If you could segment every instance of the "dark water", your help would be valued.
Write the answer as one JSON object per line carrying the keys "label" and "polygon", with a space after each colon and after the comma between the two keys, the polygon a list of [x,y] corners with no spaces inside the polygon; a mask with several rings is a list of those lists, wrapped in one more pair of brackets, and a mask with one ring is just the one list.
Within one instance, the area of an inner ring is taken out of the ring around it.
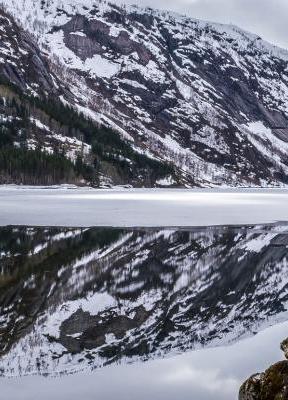
{"label": "dark water", "polygon": [[[287,320],[288,282],[288,224],[275,225],[242,227],[214,227],[187,229],[93,229],[10,227],[0,228],[0,373],[3,378],[16,377],[10,380],[2,379],[1,384],[7,399],[42,398],[76,399],[84,392],[87,399],[94,399],[96,388],[101,394],[101,399],[127,399],[138,398],[173,399],[177,394],[180,398],[217,399],[235,398],[241,379],[254,372],[251,359],[239,362],[246,350],[253,359],[256,368],[264,368],[278,356],[278,341],[288,335],[287,324],[277,326],[266,334],[254,335],[268,327]],[[77,383],[77,390],[71,391],[71,382]],[[185,379],[190,382],[188,389]]]}

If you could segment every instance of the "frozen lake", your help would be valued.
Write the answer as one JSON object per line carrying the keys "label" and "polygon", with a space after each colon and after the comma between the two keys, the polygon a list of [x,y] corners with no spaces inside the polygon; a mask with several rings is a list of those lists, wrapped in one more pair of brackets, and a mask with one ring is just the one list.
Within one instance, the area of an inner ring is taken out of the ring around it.
{"label": "frozen lake", "polygon": [[130,190],[56,189],[46,189],[10,187],[0,187],[0,225],[69,226],[88,227],[92,226],[143,227],[203,226],[220,225],[238,225],[262,223],[271,223],[281,221],[288,221],[288,190],[282,189],[243,189],[235,190],[231,189],[223,190],[144,190],[138,189]]}
{"label": "frozen lake", "polygon": [[82,399],[121,400],[172,400],[176,398],[204,400],[237,400],[240,384],[253,373],[264,371],[267,367],[284,358],[278,345],[288,334],[288,190],[277,189],[257,190],[103,190],[67,188],[34,188],[0,187],[0,238],[1,296],[0,309],[1,323],[0,348],[3,352],[0,360],[1,392],[5,400],[75,400]]}

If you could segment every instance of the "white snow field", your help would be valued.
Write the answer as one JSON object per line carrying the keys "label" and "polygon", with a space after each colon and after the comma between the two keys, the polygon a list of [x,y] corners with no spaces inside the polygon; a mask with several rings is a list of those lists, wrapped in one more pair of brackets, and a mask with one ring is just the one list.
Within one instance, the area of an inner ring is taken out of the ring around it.
{"label": "white snow field", "polygon": [[83,189],[72,187],[38,188],[11,186],[1,186],[0,191],[0,226],[13,225],[80,227],[103,226],[126,227],[175,227],[225,225],[240,225],[288,221],[288,189],[201,189],[197,190],[143,189],[115,189],[109,190]]}

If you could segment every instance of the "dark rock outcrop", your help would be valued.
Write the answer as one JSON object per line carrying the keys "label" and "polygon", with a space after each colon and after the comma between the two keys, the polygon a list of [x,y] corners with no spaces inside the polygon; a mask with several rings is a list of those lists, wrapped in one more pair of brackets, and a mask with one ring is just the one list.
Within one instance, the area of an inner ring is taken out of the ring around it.
{"label": "dark rock outcrop", "polygon": [[56,96],[60,94],[59,90],[60,82],[50,69],[48,59],[44,55],[32,35],[22,29],[9,14],[0,9],[0,23],[1,27],[0,36],[0,78],[6,80],[17,86],[20,90],[28,94],[38,95],[49,94]]}
{"label": "dark rock outcrop", "polygon": [[[254,375],[249,378],[241,387],[239,393],[239,400],[288,400],[288,361],[284,360],[276,363],[269,368],[263,373]],[[287,346],[288,338],[281,343],[281,348],[284,352],[286,359],[287,357]]]}

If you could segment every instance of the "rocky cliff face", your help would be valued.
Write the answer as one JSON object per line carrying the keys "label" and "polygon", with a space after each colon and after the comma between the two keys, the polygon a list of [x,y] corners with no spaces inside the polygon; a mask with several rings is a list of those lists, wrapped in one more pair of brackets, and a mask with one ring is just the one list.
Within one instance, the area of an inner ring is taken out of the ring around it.
{"label": "rocky cliff face", "polygon": [[172,183],[177,184],[178,179],[173,177],[173,168],[157,159],[141,154],[122,138],[115,130],[109,129],[99,122],[95,123],[75,110],[78,100],[77,96],[73,93],[73,87],[60,78],[64,67],[49,58],[47,53],[40,49],[34,37],[18,25],[10,14],[0,9],[1,28],[0,36],[0,183],[46,184],[72,183],[99,186],[111,185],[158,186]]}
{"label": "rocky cliff face", "polygon": [[1,276],[0,289],[1,329],[0,344],[1,353],[0,364],[1,373],[6,376],[36,373],[53,375],[78,371],[87,367],[93,369],[117,362],[129,362],[151,359],[209,346],[225,345],[257,332],[263,327],[281,320],[287,310],[287,281],[288,277],[287,258],[287,226],[279,224],[274,226],[258,226],[246,228],[207,228],[184,230],[150,230],[1,228],[0,233]]}
{"label": "rocky cliff face", "polygon": [[1,26],[0,33],[0,69],[1,79],[9,82],[13,82],[21,91],[31,94],[39,94],[50,93],[57,96],[59,87],[59,82],[56,77],[52,74],[47,61],[44,57],[32,35],[22,29],[16,23],[10,15],[0,10],[0,22]]}
{"label": "rocky cliff face", "polygon": [[[90,147],[79,140],[66,137],[63,129],[56,120],[52,121],[52,116],[39,106],[43,98],[58,98],[62,95],[72,98],[66,88],[52,71],[47,58],[40,49],[36,41],[31,34],[21,28],[10,15],[1,9],[0,14],[1,27],[0,32],[0,183],[29,183],[33,184],[46,183],[64,183],[68,180],[80,183],[81,179],[74,176],[72,163],[69,167],[70,171],[66,177],[61,177],[58,171],[53,181],[52,173],[46,168],[43,172],[42,180],[38,175],[37,166],[32,160],[34,153],[29,153],[31,167],[34,171],[34,175],[15,164],[13,158],[18,160],[18,165],[24,153],[42,148],[47,154],[46,160],[49,164],[49,154],[62,152],[73,162],[83,149],[86,156]],[[59,162],[58,170],[63,166]],[[6,167],[10,162],[10,168]]]}
{"label": "rocky cliff face", "polygon": [[58,72],[75,97],[72,101],[74,106],[94,119],[115,128],[140,151],[174,164],[182,184],[207,186],[216,184],[241,185],[278,185],[287,181],[288,117],[288,53],[265,42],[260,38],[235,27],[203,22],[169,13],[134,7],[123,8],[100,1],[79,0],[75,2],[28,0],[0,0],[10,12],[18,15],[22,25],[36,36],[39,44],[49,55],[50,62],[58,67]]}

